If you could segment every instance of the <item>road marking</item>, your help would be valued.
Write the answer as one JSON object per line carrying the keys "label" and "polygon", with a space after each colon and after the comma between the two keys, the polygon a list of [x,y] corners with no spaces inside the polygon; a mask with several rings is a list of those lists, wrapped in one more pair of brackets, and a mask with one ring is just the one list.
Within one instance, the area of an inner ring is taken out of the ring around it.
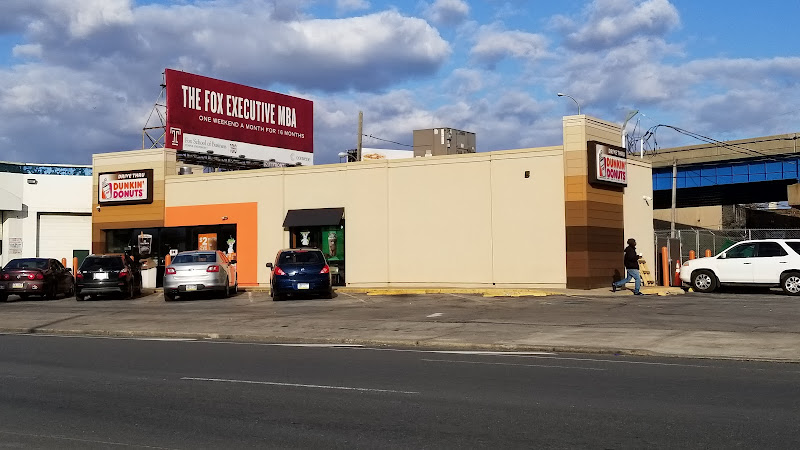
{"label": "road marking", "polygon": [[530,367],[553,368],[600,371],[605,371],[608,369],[600,368],[579,367],[569,366],[548,365],[540,364],[529,364],[511,363],[489,362],[474,361],[454,360],[426,359],[422,359],[422,361],[431,362],[456,363],[466,364],[489,365],[514,366]]}
{"label": "road marking", "polygon": [[97,440],[76,438],[58,435],[40,434],[33,434],[0,430],[0,434],[3,434],[11,436],[28,437],[77,442],[108,445],[114,446],[140,448],[157,449],[169,450],[169,447],[161,447],[138,444],[132,444],[117,442]]}
{"label": "road marking", "polygon": [[443,315],[443,313],[434,313],[427,316],[425,317],[432,318],[439,317]]}
{"label": "road marking", "polygon": [[719,366],[672,363],[649,362],[643,361],[629,361],[619,360],[603,359],[581,358],[568,357],[556,356],[552,357],[542,356],[531,356],[540,359],[572,360],[579,361],[602,362],[621,364],[632,364],[647,365],[668,366],[689,367],[706,368],[720,368]]}
{"label": "road marking", "polygon": [[266,385],[292,387],[297,387],[321,389],[340,390],[367,392],[389,393],[410,394],[412,395],[420,393],[413,391],[405,391],[381,389],[364,388],[341,386],[317,385],[275,382],[227,379],[190,377],[182,377],[181,380],[194,381],[219,382],[226,383],[249,384]]}

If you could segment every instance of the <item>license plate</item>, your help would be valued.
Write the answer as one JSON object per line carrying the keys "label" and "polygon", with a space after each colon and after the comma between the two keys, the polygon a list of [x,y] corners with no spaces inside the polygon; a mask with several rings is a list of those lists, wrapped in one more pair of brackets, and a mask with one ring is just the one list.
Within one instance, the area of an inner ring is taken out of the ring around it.
{"label": "license plate", "polygon": [[197,290],[197,286],[195,285],[186,285],[186,291],[195,291]]}
{"label": "license plate", "polygon": [[93,277],[94,279],[99,280],[107,280],[108,278],[108,273],[95,273]]}
{"label": "license plate", "polygon": [[16,283],[12,283],[12,289],[23,289],[24,287],[24,283],[18,282],[14,282]]}
{"label": "license plate", "polygon": [[297,285],[297,289],[309,289],[310,287],[309,283],[298,283]]}

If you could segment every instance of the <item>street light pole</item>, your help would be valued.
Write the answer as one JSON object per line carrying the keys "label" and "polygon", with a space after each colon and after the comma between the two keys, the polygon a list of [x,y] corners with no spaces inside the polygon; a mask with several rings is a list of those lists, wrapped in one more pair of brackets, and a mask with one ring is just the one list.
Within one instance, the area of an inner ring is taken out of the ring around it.
{"label": "street light pole", "polygon": [[580,115],[581,114],[580,109],[580,104],[571,96],[567,94],[561,93],[557,93],[557,96],[562,97],[567,97],[573,100],[578,108],[578,115]]}

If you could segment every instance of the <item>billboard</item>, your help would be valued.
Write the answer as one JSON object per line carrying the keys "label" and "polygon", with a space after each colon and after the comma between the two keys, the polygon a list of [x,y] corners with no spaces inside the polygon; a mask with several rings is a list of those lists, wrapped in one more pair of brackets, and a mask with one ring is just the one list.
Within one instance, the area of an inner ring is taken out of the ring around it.
{"label": "billboard", "polygon": [[98,176],[98,204],[111,206],[116,205],[139,204],[148,204],[153,202],[153,169],[144,169],[124,171],[100,173]]}
{"label": "billboard", "polygon": [[595,141],[587,141],[588,161],[588,170],[589,168],[588,180],[590,184],[609,186],[623,187],[627,186],[627,154],[624,148]]}
{"label": "billboard", "polygon": [[313,165],[313,102],[304,99],[224,81],[170,69],[165,69],[167,117],[165,146],[172,149],[267,161],[274,158],[279,163]]}

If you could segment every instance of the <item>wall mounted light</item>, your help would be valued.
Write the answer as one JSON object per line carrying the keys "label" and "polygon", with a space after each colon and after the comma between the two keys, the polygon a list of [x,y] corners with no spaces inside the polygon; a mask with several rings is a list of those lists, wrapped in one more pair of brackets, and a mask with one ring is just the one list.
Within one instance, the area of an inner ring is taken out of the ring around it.
{"label": "wall mounted light", "polygon": [[221,220],[225,221],[223,220],[228,220],[228,216],[223,216],[222,215]]}
{"label": "wall mounted light", "polygon": [[38,184],[38,180],[33,178],[28,178],[27,181],[28,184],[32,184],[33,185]]}

